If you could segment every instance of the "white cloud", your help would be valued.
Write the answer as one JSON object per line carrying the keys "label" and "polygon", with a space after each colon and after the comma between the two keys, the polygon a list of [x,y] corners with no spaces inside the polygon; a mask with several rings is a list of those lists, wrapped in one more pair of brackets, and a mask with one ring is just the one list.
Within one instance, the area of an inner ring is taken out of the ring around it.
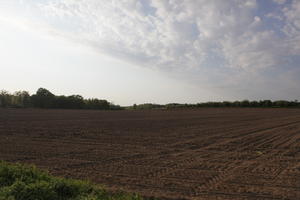
{"label": "white cloud", "polygon": [[[224,66],[237,67],[246,70],[254,70],[258,68],[271,67],[281,63],[276,58],[283,55],[284,51],[274,49],[274,40],[281,43],[272,30],[265,30],[263,19],[254,13],[258,3],[254,0],[241,1],[237,0],[220,1],[222,0],[206,1],[200,0],[196,1],[190,0],[159,0],[143,1],[135,0],[121,1],[113,0],[101,2],[94,0],[61,0],[43,3],[39,6],[53,24],[54,28],[64,31],[73,33],[76,39],[96,46],[103,52],[124,58],[140,64],[165,68],[201,68],[211,64],[210,57],[213,53],[221,59],[225,59]],[[298,26],[298,22],[294,22],[293,26]],[[282,44],[277,44],[282,48]]]}
{"label": "white cloud", "polygon": [[[223,66],[242,68],[246,70],[255,70],[256,68],[271,67],[279,64],[275,57],[285,52],[280,50],[275,52],[273,40],[282,43],[271,30],[264,29],[264,21],[254,13],[258,6],[255,0],[242,1],[238,0],[215,0],[211,1],[201,0],[153,0],[149,1],[139,0],[112,0],[108,1],[86,0],[49,0],[38,3],[29,0],[32,9],[42,15],[42,21],[62,35],[66,35],[70,38],[96,47],[99,51],[144,65],[155,66],[162,68],[199,68],[214,64],[211,60],[212,55],[220,59],[224,59]],[[285,13],[290,22],[284,29],[291,35],[300,24],[296,13],[298,3]],[[282,48],[283,44],[277,44]],[[279,3],[284,1],[275,1]]]}
{"label": "white cloud", "polygon": [[286,20],[285,23],[285,27],[284,25],[283,31],[287,36],[290,42],[292,52],[289,53],[291,53],[299,55],[300,53],[299,49],[300,41],[300,14],[299,16],[300,10],[300,1],[293,1],[291,4],[283,8],[283,13]]}
{"label": "white cloud", "polygon": [[283,4],[287,1],[285,0],[274,0],[272,1],[278,4]]}
{"label": "white cloud", "polygon": [[[215,77],[221,78],[223,80],[207,80],[221,84],[231,83],[230,78],[241,81],[246,76],[244,72],[256,74],[268,70],[284,67],[287,63],[295,66],[290,55],[300,57],[300,1],[295,0],[288,4],[285,0],[272,0],[278,8],[270,12],[265,12],[263,7],[255,0],[167,0],[109,0],[105,1],[93,0],[57,0],[35,1],[31,0],[25,3],[29,8],[29,12],[38,13],[35,20],[45,24],[55,33],[81,43],[92,46],[98,51],[147,67],[155,67],[165,71],[175,70],[181,72],[196,73],[199,79],[206,79],[206,73],[210,73]],[[277,25],[268,24],[270,19],[274,20],[273,24]]]}

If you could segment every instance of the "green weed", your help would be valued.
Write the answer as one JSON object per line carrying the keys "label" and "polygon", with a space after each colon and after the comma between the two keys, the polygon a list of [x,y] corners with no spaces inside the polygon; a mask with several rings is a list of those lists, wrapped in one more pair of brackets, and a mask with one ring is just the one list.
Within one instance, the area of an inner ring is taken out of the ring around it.
{"label": "green weed", "polygon": [[92,184],[88,182],[70,179],[57,178],[50,175],[47,172],[40,170],[33,166],[26,166],[19,164],[10,164],[6,162],[0,161],[0,200],[143,200],[140,196],[133,194],[129,194],[121,192],[117,193],[113,193],[108,192],[102,187]]}

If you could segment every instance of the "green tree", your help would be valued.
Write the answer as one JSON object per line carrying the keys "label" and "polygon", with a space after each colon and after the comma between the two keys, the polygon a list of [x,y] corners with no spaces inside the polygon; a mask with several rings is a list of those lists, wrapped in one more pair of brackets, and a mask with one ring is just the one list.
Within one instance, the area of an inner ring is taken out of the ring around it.
{"label": "green tree", "polygon": [[4,90],[3,90],[1,91],[0,92],[0,106],[3,107],[7,107],[11,105],[12,103],[12,97],[11,99],[12,95],[10,94],[8,94],[10,93]]}
{"label": "green tree", "polygon": [[39,88],[34,96],[33,94],[31,98],[34,107],[43,108],[53,108],[54,106],[55,95],[53,94],[48,90],[44,88]]}
{"label": "green tree", "polygon": [[12,98],[12,103],[14,107],[20,107],[24,108],[26,107],[30,107],[31,102],[30,101],[30,96],[28,92],[26,91],[19,91],[15,92]]}

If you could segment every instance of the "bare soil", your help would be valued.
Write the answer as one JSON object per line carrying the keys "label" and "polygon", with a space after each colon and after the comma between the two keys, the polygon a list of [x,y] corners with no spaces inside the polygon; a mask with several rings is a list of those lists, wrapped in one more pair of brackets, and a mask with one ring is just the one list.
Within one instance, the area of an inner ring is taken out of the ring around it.
{"label": "bare soil", "polygon": [[300,109],[212,108],[204,108],[195,110],[109,111],[63,110],[7,109],[0,109],[0,159],[12,162],[31,163],[48,170],[55,175],[84,179],[103,184],[114,191],[120,189],[132,192],[136,192],[148,197],[152,196],[161,198],[186,199],[300,199]]}

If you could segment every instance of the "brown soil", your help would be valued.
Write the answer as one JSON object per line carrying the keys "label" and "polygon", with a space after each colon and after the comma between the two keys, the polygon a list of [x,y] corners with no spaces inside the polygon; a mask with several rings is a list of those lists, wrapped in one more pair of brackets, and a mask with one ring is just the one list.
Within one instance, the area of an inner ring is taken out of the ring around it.
{"label": "brown soil", "polygon": [[86,179],[106,185],[110,189],[120,189],[148,196],[171,198],[204,199],[300,199],[300,109],[272,109],[207,108],[195,110],[187,110],[123,111],[46,110],[16,109],[0,109],[0,159],[12,162],[32,163],[42,168],[47,169],[53,174],[68,177]]}

